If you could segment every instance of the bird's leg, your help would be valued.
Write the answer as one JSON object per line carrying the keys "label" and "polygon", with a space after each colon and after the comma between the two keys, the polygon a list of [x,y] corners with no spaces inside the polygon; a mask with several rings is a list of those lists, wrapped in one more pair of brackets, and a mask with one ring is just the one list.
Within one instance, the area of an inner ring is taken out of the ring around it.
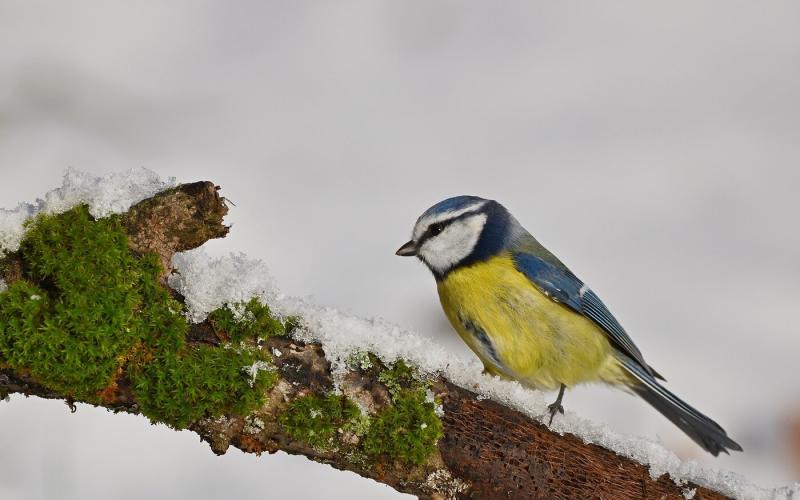
{"label": "bird's leg", "polygon": [[548,426],[552,424],[553,419],[556,413],[564,414],[564,409],[561,403],[563,398],[566,386],[563,384],[561,384],[558,395],[556,401],[549,405],[548,406],[548,410],[550,414],[550,418]]}

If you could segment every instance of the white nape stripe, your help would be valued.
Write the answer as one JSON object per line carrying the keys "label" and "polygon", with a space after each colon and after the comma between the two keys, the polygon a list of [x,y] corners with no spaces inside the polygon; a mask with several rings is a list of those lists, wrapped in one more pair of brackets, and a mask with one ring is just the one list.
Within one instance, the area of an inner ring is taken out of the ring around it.
{"label": "white nape stripe", "polygon": [[579,292],[579,296],[582,297],[589,291],[589,287],[585,284],[583,284],[580,289]]}
{"label": "white nape stripe", "polygon": [[469,212],[477,210],[486,204],[490,200],[482,200],[458,210],[449,211],[440,214],[432,215],[418,221],[415,225],[413,232],[412,239],[417,242],[419,239],[432,224],[454,218]]}

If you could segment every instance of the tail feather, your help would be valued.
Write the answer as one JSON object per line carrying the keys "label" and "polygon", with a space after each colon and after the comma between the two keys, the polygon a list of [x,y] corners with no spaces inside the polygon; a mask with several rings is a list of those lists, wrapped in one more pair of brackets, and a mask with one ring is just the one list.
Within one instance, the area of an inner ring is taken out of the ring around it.
{"label": "tail feather", "polygon": [[659,384],[657,380],[632,359],[618,353],[620,361],[630,374],[640,383],[632,386],[631,390],[641,397],[678,427],[699,445],[714,456],[718,456],[720,452],[728,453],[728,450],[742,451],[741,446],[730,438],[721,426],[686,403],[664,387]]}

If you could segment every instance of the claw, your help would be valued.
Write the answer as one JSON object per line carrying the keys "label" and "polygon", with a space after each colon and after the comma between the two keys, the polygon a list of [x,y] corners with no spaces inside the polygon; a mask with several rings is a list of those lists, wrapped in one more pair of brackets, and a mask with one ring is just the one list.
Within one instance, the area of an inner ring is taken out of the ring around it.
{"label": "claw", "polygon": [[553,419],[556,413],[564,414],[564,408],[561,404],[556,402],[551,404],[547,407],[550,414],[550,418],[548,424],[548,426],[552,424]]}

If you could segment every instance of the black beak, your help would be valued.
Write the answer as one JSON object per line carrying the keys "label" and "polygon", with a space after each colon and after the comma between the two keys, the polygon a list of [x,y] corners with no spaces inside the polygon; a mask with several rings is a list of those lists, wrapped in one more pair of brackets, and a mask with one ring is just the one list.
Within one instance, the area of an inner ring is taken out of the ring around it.
{"label": "black beak", "polygon": [[416,256],[418,249],[415,242],[413,240],[408,242],[403,245],[396,251],[396,255],[401,256]]}

